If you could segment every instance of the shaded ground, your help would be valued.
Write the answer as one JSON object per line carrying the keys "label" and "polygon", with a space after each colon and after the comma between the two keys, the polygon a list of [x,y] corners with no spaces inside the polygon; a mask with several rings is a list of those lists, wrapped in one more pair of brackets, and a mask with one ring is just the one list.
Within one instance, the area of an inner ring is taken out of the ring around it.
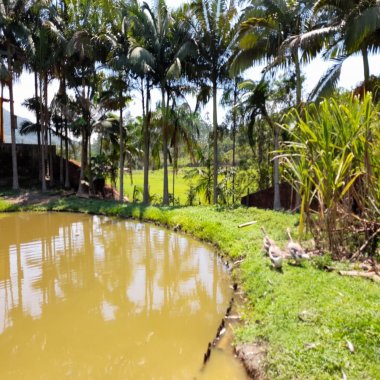
{"label": "shaded ground", "polygon": [[45,205],[52,201],[54,201],[64,196],[70,195],[70,193],[55,192],[51,192],[43,193],[37,190],[29,190],[24,192],[11,194],[5,194],[1,196],[2,199],[12,204],[17,205],[23,206],[30,205]]}

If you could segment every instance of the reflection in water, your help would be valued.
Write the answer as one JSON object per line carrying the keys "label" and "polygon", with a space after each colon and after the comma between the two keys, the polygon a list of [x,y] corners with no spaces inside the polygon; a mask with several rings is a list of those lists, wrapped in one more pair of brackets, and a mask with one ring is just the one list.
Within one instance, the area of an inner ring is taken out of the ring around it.
{"label": "reflection in water", "polygon": [[[190,379],[198,376],[207,342],[211,341],[231,296],[227,275],[217,257],[206,247],[194,240],[145,224],[84,215],[62,214],[26,214],[18,213],[0,217],[0,379],[26,378],[159,379]],[[224,369],[216,378],[233,378],[237,374],[225,376],[229,372]]]}

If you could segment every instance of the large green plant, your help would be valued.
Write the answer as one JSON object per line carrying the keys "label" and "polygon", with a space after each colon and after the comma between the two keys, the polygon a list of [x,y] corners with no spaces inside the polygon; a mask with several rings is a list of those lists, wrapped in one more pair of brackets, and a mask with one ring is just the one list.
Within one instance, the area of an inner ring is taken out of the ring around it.
{"label": "large green plant", "polygon": [[[365,94],[362,100],[351,95],[338,99],[328,99],[318,105],[312,104],[303,110],[302,115],[296,110],[291,111],[289,123],[282,126],[289,135],[289,141],[285,142],[281,157],[287,174],[295,188],[299,188],[302,200],[301,209],[301,233],[306,221],[323,247],[336,254],[351,253],[354,248],[346,233],[352,230],[351,234],[360,230],[366,231],[367,237],[372,236],[374,226],[378,218],[379,196],[378,183],[380,155],[375,136],[379,134],[378,115],[370,94]],[[354,237],[358,245],[355,249],[360,249],[362,241]],[[317,213],[317,217],[312,216],[312,207]],[[359,220],[360,226],[356,226]]]}

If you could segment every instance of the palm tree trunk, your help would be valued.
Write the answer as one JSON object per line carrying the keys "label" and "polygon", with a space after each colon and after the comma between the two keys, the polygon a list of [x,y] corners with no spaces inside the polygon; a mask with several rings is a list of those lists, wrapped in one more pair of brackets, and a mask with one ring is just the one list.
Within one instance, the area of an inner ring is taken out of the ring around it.
{"label": "palm tree trunk", "polygon": [[[81,164],[78,191],[79,195],[84,193],[84,188],[83,183],[85,179],[85,172],[87,168],[88,149],[87,126],[82,126],[82,133],[81,156]],[[82,68],[82,98],[83,104],[85,100],[85,82],[84,71]],[[86,121],[87,121],[87,117],[83,109],[83,116]],[[83,105],[84,108],[84,104]]]}
{"label": "palm tree trunk", "polygon": [[[237,121],[236,108],[238,91],[237,84],[237,80],[235,80],[234,87],[234,97],[233,101],[232,120],[232,165],[233,169],[235,168],[236,164],[236,137]],[[232,182],[232,202],[234,205],[235,201],[235,171],[233,171]]]}
{"label": "palm tree trunk", "polygon": [[364,80],[366,84],[369,80],[370,73],[369,69],[368,52],[367,47],[363,47],[362,50],[361,48],[363,61],[364,75]]}
{"label": "palm tree trunk", "polygon": [[[120,106],[119,115],[119,131],[120,147],[119,168],[119,201],[123,202],[124,198],[124,149],[123,116],[123,110],[122,106]],[[122,92],[121,90],[119,95],[120,103],[122,100]]]}
{"label": "palm tree trunk", "polygon": [[49,153],[49,173],[50,183],[49,181],[50,187],[53,187],[55,182],[54,181],[54,165],[53,158],[52,141],[51,130],[49,127],[49,147],[48,145]]}
{"label": "palm tree trunk", "polygon": [[15,122],[14,111],[13,88],[13,73],[12,60],[9,41],[7,44],[7,49],[8,69],[10,78],[9,81],[9,87],[10,109],[10,113],[11,135],[11,140],[12,146],[11,150],[12,154],[12,171],[13,175],[12,188],[14,190],[19,190],[18,172],[17,161],[16,137],[15,132],[16,127]]}
{"label": "palm tree trunk", "polygon": [[65,181],[64,186],[67,190],[68,189],[70,188],[69,169],[69,157],[68,138],[68,129],[66,117],[65,118],[65,142]]}
{"label": "palm tree trunk", "polygon": [[2,81],[0,84],[1,89],[0,100],[0,139],[0,143],[4,143],[4,122],[3,111],[4,93],[4,84]]}
{"label": "palm tree trunk", "polygon": [[[62,125],[61,123],[60,130],[60,186],[63,187],[64,185],[64,166],[63,147],[63,138],[64,140],[63,134],[63,130]],[[61,121],[62,123],[63,117],[63,113],[61,110],[60,115]]]}
{"label": "palm tree trunk", "polygon": [[[279,160],[277,156],[273,159],[273,180],[274,194],[273,209],[275,210],[279,210],[281,209],[281,205],[279,185]],[[278,127],[274,124],[270,116],[265,112],[265,116],[266,120],[271,127],[273,131],[274,137],[274,147],[275,151],[279,151],[279,131]]]}
{"label": "palm tree trunk", "polygon": [[173,207],[175,204],[175,181],[176,169],[176,165],[178,165],[173,163],[173,173],[172,184],[172,188],[173,194],[172,192],[173,198]]}
{"label": "palm tree trunk", "polygon": [[[36,123],[38,128],[37,133],[38,150],[39,150],[41,156],[41,148],[42,150],[41,143],[41,129],[40,110],[39,112],[37,105],[36,108]],[[36,70],[34,73],[35,100],[37,101],[39,99],[38,94],[38,74]],[[41,163],[40,161],[39,168],[39,179],[42,180],[42,172]]]}
{"label": "palm tree trunk", "polygon": [[296,105],[297,107],[301,104],[302,100],[302,83],[301,70],[299,58],[298,50],[295,50],[293,54],[293,60],[295,65],[296,77]]}
{"label": "palm tree trunk", "polygon": [[[300,107],[302,100],[302,84],[301,71],[298,50],[296,50],[293,57],[295,65],[296,73],[296,107]],[[301,205],[301,199],[299,186],[297,183],[296,188],[297,186],[295,205],[295,209],[299,209]]]}
{"label": "palm tree trunk", "polygon": [[64,166],[63,149],[63,132],[61,129],[60,144],[60,177],[59,181],[61,188],[64,184]]}
{"label": "palm tree trunk", "polygon": [[43,192],[46,191],[46,176],[45,155],[45,145],[46,141],[45,136],[46,131],[45,130],[45,121],[43,105],[42,96],[42,77],[40,72],[39,79],[39,89],[40,87],[39,95],[38,99],[39,99],[40,114],[40,118],[41,138],[41,188]]}
{"label": "palm tree trunk", "polygon": [[93,183],[92,172],[91,159],[92,155],[91,146],[91,132],[89,124],[89,122],[88,121],[87,128],[87,141],[88,145],[87,146],[88,156],[86,165],[87,169],[89,186],[89,192],[93,193],[94,192]]}
{"label": "palm tree trunk", "polygon": [[86,168],[88,149],[87,151],[88,144],[86,134],[86,128],[82,127],[82,131],[81,152],[81,161],[80,174],[78,190],[79,195],[84,193],[84,189],[83,182],[85,179],[85,166]]}
{"label": "palm tree trunk", "polygon": [[217,82],[215,78],[213,80],[213,86],[212,90],[213,96],[213,204],[218,204],[218,134],[217,111]]}
{"label": "palm tree trunk", "polygon": [[164,206],[169,204],[168,181],[168,150],[167,141],[166,118],[165,95],[165,90],[162,84],[161,88],[162,102],[161,106],[162,108],[162,126],[163,148],[163,167],[164,171],[163,186],[163,202]]}
{"label": "palm tree trunk", "polygon": [[47,127],[49,127],[49,121],[48,100],[48,76],[47,71],[44,76],[44,104],[45,116],[44,114],[46,130],[45,128],[46,136],[47,140],[48,138],[48,144],[47,148],[48,148],[49,170],[49,176],[50,180],[49,183],[50,187],[54,186],[53,160],[53,157],[51,145],[51,129]]}
{"label": "palm tree trunk", "polygon": [[[280,210],[281,208],[280,192],[279,185],[279,160],[277,156],[275,156],[273,166],[274,173],[273,171],[274,191],[274,198],[273,209],[276,210]],[[276,152],[279,150],[279,131],[277,126],[274,126],[274,148]]]}
{"label": "palm tree trunk", "polygon": [[146,96],[145,115],[143,127],[144,153],[144,157],[143,161],[144,165],[144,182],[143,199],[143,203],[147,205],[149,202],[149,150],[150,146],[149,135],[149,100],[150,94],[149,81],[150,80],[146,79]]}
{"label": "palm tree trunk", "polygon": [[64,106],[64,118],[65,138],[65,182],[64,186],[66,189],[70,188],[69,171],[69,157],[68,136],[68,132],[67,113],[67,109],[66,84],[66,80],[64,76],[63,78],[63,84]]}

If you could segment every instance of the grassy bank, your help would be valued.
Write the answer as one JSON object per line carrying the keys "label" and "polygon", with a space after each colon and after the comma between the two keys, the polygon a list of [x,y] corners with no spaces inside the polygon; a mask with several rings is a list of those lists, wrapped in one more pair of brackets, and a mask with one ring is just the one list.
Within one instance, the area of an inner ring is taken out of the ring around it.
{"label": "grassy bank", "polygon": [[[206,206],[173,208],[144,207],[135,205],[122,205],[118,203],[74,198],[56,199],[45,206],[27,206],[22,209],[83,212],[135,218],[152,221],[173,228],[174,226],[216,245],[221,252],[232,259],[243,257],[238,280],[245,292],[244,324],[236,333],[236,340],[243,342],[255,341],[267,343],[268,350],[266,371],[270,379],[342,379],[345,375],[349,379],[378,379],[380,371],[380,285],[358,278],[341,277],[334,273],[329,273],[316,269],[315,263],[307,262],[301,268],[285,264],[283,274],[270,269],[269,260],[261,253],[262,235],[259,226],[264,225],[273,239],[281,245],[286,243],[285,227],[294,228],[298,217],[284,213],[242,208],[230,209]],[[258,224],[238,230],[237,224],[257,219]],[[0,210],[7,211],[7,204],[3,200],[0,204]],[[354,346],[354,352],[349,351],[347,340]],[[9,206],[13,211],[16,206]]]}

